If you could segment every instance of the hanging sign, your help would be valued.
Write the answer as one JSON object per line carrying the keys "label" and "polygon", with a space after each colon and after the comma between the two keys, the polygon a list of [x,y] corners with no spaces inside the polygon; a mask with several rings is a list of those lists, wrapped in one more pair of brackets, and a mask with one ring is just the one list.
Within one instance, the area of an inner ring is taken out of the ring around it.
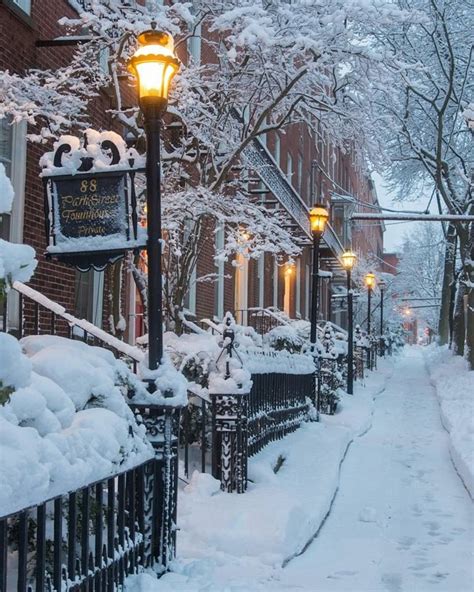
{"label": "hanging sign", "polygon": [[126,150],[124,142],[118,135],[111,132],[98,133],[87,129],[82,145],[78,138],[68,136],[57,144],[54,151],[45,155],[41,160],[45,190],[46,231],[48,239],[46,255],[75,266],[83,271],[92,268],[100,269],[120,258],[129,250],[143,248],[146,243],[146,229],[139,225],[135,187],[135,175],[143,170],[141,157],[134,151]]}

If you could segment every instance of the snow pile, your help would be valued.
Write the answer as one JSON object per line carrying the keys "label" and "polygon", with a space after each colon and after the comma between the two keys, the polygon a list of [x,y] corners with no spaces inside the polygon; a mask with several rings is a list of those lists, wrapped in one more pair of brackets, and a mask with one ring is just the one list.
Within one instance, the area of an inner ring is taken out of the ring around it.
{"label": "snow pile", "polygon": [[183,374],[177,370],[168,358],[165,358],[157,369],[152,371],[147,366],[145,360],[141,362],[138,367],[138,373],[141,379],[146,382],[153,382],[156,390],[152,393],[143,387],[143,383],[137,383],[133,391],[133,396],[130,397],[130,401],[134,403],[149,403],[171,407],[185,406],[187,403],[187,381]]}
{"label": "snow pile", "polygon": [[[198,330],[197,334],[185,334],[178,336],[171,332],[165,333],[164,340],[166,350],[174,365],[189,380],[188,389],[191,393],[207,398],[211,394],[245,394],[250,392],[252,385],[251,375],[265,373],[308,374],[314,372],[314,362],[310,355],[291,353],[286,348],[280,351],[270,346],[290,335],[290,339],[300,340],[292,328],[284,326],[273,330],[275,339],[271,337],[263,339],[253,328],[236,324],[232,316],[228,312],[222,324],[212,324],[209,331]],[[226,348],[230,343],[229,337],[222,337],[228,329],[233,333],[232,351],[230,355]],[[228,370],[230,376],[225,378]]]}
{"label": "snow pile", "polygon": [[450,434],[452,459],[456,468],[471,496],[474,500],[474,372],[468,370],[468,365],[465,359],[459,356],[454,356],[447,346],[439,347],[434,344],[424,349],[427,364],[440,404],[443,425]]}
{"label": "snow pile", "polygon": [[[224,341],[221,334],[204,333],[200,334],[185,334],[179,337],[175,333],[167,332],[164,337],[166,349],[177,369],[188,379],[187,387],[190,392],[208,399],[209,394],[244,394],[249,393],[252,385],[250,371],[243,366],[243,360],[238,349],[237,334],[235,345],[237,346],[228,362],[229,377],[225,379],[226,371],[227,354],[223,351]],[[247,342],[249,338],[243,332],[241,336],[243,342]]]}
{"label": "snow pile", "polygon": [[138,379],[131,373],[123,362],[116,360],[110,351],[83,343],[55,336],[34,336],[25,338],[20,342],[8,334],[0,333],[0,483],[0,516],[64,493],[134,466],[152,457],[153,451],[146,438],[144,426],[138,426],[123,396],[125,391],[138,383]]}
{"label": "snow pile", "polygon": [[[68,135],[63,135],[53,144],[53,151],[45,153],[40,160],[42,171],[41,176],[72,175],[85,171],[79,171],[85,160],[91,162],[92,166],[86,173],[118,171],[127,170],[133,168],[143,168],[145,164],[145,157],[141,155],[133,148],[127,148],[126,143],[120,135],[111,131],[99,132],[91,128],[84,130],[84,140],[81,145],[79,137]],[[57,150],[64,150],[61,161],[61,166],[54,166],[54,158]],[[112,152],[109,147],[112,143],[118,152],[118,160],[117,164],[112,164]]]}
{"label": "snow pile", "polygon": [[[23,245],[13,244],[0,239],[0,298],[3,290],[9,290],[15,280],[24,281],[29,280],[35,269],[37,264],[34,249],[27,245]],[[13,188],[5,170],[4,165],[0,163],[0,215],[10,213],[14,195]]]}

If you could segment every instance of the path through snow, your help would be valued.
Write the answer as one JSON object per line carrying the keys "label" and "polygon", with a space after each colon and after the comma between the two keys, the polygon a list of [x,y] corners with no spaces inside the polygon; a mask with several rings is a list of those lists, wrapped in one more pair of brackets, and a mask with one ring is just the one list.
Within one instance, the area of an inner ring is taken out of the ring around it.
{"label": "path through snow", "polygon": [[[342,411],[332,417],[325,416],[321,424],[308,424],[283,440],[273,443],[251,461],[263,474],[244,496],[221,494],[181,500],[181,532],[178,538],[178,558],[173,571],[159,580],[145,573],[127,580],[126,592],[468,592],[474,591],[473,554],[474,526],[471,500],[451,462],[448,436],[441,424],[439,406],[419,348],[406,348],[398,360],[389,359],[369,378],[366,388],[359,387],[354,398],[344,399]],[[339,486],[328,517],[316,537],[303,554],[281,567],[286,547],[295,547],[296,535],[314,533],[329,508],[329,502]],[[264,479],[264,468],[281,448],[285,449],[286,462],[279,474]],[[343,461],[339,478],[339,464],[351,439],[351,444]],[[208,478],[203,475],[200,481],[204,487]]]}
{"label": "path through snow", "polygon": [[293,560],[281,574],[282,589],[326,592],[421,592],[437,590],[441,592],[468,592],[474,589],[473,545],[474,537],[472,503],[449,459],[448,437],[440,422],[438,404],[427,374],[420,349],[407,347],[384,391],[376,400],[372,427],[364,436],[355,440],[343,466],[339,491],[331,513],[318,537],[303,555]]}

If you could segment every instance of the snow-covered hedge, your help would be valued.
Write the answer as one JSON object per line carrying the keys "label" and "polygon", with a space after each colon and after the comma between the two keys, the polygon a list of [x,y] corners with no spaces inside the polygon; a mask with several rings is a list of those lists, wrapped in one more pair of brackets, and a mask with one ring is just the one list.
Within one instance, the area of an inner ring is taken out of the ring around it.
{"label": "snow-covered hedge", "polygon": [[474,372],[468,370],[468,364],[462,357],[453,355],[447,346],[441,347],[433,344],[424,349],[428,369],[440,403],[443,425],[449,433],[451,442],[451,456],[456,468],[471,496],[474,500]]}
{"label": "snow-covered hedge", "polygon": [[121,361],[115,359],[110,351],[56,336],[38,336],[26,337],[20,342],[8,334],[0,333],[0,516],[7,514],[77,488],[134,466],[152,457],[153,451],[146,438],[144,426],[138,426],[124,398],[125,391],[136,386],[138,380]]}

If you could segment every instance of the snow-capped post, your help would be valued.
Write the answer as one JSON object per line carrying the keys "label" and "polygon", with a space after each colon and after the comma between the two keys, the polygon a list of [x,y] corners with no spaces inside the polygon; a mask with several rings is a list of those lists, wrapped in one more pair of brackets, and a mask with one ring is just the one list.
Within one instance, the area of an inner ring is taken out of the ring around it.
{"label": "snow-capped post", "polygon": [[[316,203],[309,212],[309,217],[313,241],[313,250],[311,303],[311,311],[310,320],[311,324],[310,333],[310,346],[315,357],[316,357],[317,325],[318,310],[319,264],[319,254],[320,242],[324,232],[329,215],[327,210],[323,204]],[[315,389],[316,397],[315,406],[319,413],[319,388],[316,390],[316,374],[315,377]]]}
{"label": "snow-capped post", "polygon": [[354,350],[353,323],[353,294],[351,282],[351,273],[357,257],[351,250],[346,250],[341,257],[342,265],[346,271],[347,277],[347,300],[348,322],[348,344],[347,367],[347,393],[353,395],[353,384],[354,376],[353,372],[354,358],[353,354]]}
{"label": "snow-capped post", "polygon": [[244,493],[247,488],[248,429],[248,405],[249,393],[247,389],[239,387],[234,378],[233,373],[234,368],[233,359],[237,358],[238,364],[242,366],[242,361],[234,346],[235,332],[232,326],[234,322],[231,315],[227,315],[223,334],[222,351],[216,361],[217,366],[221,358],[225,355],[225,368],[224,379],[218,382],[218,392],[211,392],[212,408],[212,476],[221,481],[221,489],[226,492]]}
{"label": "snow-capped post", "polygon": [[174,54],[174,43],[172,37],[167,33],[156,30],[156,23],[151,22],[152,29],[141,33],[138,37],[139,47],[129,61],[129,68],[137,80],[139,105],[144,116],[147,147],[146,172],[147,192],[147,227],[148,231],[147,248],[148,292],[148,346],[149,370],[156,370],[163,356],[163,315],[162,276],[161,257],[162,253],[161,218],[161,182],[160,137],[161,120],[167,108],[169,87],[172,79],[179,69],[180,63]]}
{"label": "snow-capped post", "polygon": [[369,348],[367,351],[367,365],[368,369],[372,369],[372,349],[370,339],[371,341],[371,299],[372,291],[375,285],[375,276],[372,272],[368,272],[365,277],[365,283],[367,287],[368,298],[367,327],[367,333],[369,341]]}

